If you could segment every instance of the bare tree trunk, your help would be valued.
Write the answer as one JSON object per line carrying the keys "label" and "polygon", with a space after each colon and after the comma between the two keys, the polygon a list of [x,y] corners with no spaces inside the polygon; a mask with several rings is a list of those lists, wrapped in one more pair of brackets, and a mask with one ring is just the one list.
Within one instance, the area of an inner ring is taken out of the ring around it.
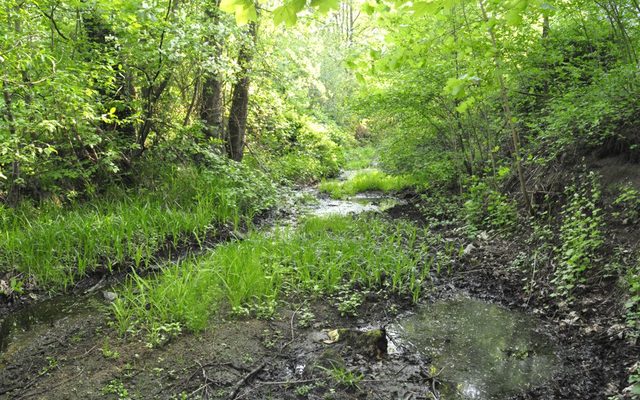
{"label": "bare tree trunk", "polygon": [[[224,86],[219,77],[212,73],[206,73],[202,89],[201,97],[200,118],[205,122],[204,133],[207,138],[224,139],[224,111],[223,92]],[[224,38],[211,36],[206,39],[213,47],[213,56],[219,59],[222,55],[224,44]],[[217,8],[220,2],[216,1],[215,8],[206,10],[206,16],[214,24],[219,21],[219,11]]]}
{"label": "bare tree trunk", "polygon": [[257,28],[255,23],[251,23],[248,30],[249,42],[241,47],[238,57],[238,63],[241,68],[240,75],[238,81],[234,84],[228,126],[228,151],[229,157],[236,161],[241,161],[243,157],[244,146],[245,142],[247,116],[248,112],[249,88],[250,83],[249,70],[253,55],[255,42],[257,37]]}

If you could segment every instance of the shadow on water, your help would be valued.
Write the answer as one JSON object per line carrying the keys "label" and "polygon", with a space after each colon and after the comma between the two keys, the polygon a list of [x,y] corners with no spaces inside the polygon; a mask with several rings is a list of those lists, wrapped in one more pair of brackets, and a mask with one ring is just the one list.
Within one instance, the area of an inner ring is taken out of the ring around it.
{"label": "shadow on water", "polygon": [[418,309],[416,313],[394,324],[388,330],[396,343],[414,350],[431,359],[432,364],[440,373],[437,377],[445,383],[440,389],[442,399],[503,399],[541,385],[549,381],[558,370],[559,361],[555,344],[543,331],[542,323],[532,316],[519,312],[515,312],[494,304],[468,298],[460,297],[452,300],[443,301]]}
{"label": "shadow on water", "polygon": [[40,330],[46,329],[56,323],[63,320],[67,317],[84,313],[88,314],[98,312],[101,306],[99,300],[95,297],[83,297],[61,296],[31,305],[8,315],[5,319],[0,320],[0,356],[7,352],[11,352],[12,347],[19,347],[35,337]]}

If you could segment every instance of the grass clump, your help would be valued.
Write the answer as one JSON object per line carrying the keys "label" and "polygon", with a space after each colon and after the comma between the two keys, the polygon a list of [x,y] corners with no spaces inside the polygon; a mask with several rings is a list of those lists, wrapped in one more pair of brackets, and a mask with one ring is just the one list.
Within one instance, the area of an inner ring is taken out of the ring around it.
{"label": "grass clump", "polygon": [[407,176],[400,176],[388,175],[381,171],[374,169],[361,171],[357,173],[352,177],[346,181],[324,181],[320,183],[319,188],[321,192],[329,193],[334,198],[340,199],[360,193],[368,191],[376,191],[389,192],[398,191],[413,186],[413,182]]}
{"label": "grass clump", "polygon": [[238,225],[273,203],[272,187],[260,182],[259,177],[240,171],[230,171],[225,175],[193,168],[174,168],[162,175],[149,189],[141,188],[136,193],[123,191],[113,193],[92,201],[65,207],[49,202],[37,208],[26,205],[16,209],[3,209],[0,218],[0,272],[20,274],[33,285],[54,291],[63,289],[74,283],[76,279],[96,270],[110,270],[116,266],[131,265],[136,268],[149,265],[160,250],[170,252],[188,243],[200,244],[222,224]]}
{"label": "grass clump", "polygon": [[417,227],[407,222],[392,224],[375,218],[334,216],[326,218],[310,218],[297,228],[271,233],[252,233],[244,241],[229,243],[218,247],[208,256],[188,260],[167,268],[153,278],[132,277],[114,304],[115,320],[121,333],[143,329],[148,332],[170,323],[179,323],[191,330],[204,329],[211,315],[222,309],[241,315],[256,314],[274,305],[281,296],[295,295],[338,296],[348,288],[361,290],[385,287],[389,292],[409,295],[417,302],[421,288],[421,283],[429,273],[429,268],[418,268],[422,252],[412,250],[419,236]]}

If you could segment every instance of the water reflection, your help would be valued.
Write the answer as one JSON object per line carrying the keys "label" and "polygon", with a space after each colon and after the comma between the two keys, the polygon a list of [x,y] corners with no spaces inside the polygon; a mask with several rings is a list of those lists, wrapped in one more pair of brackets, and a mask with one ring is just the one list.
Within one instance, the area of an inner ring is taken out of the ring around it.
{"label": "water reflection", "polygon": [[467,298],[458,298],[422,308],[414,315],[401,321],[391,329],[400,341],[410,342],[422,353],[432,358],[434,367],[442,371],[440,377],[451,384],[442,389],[443,399],[501,399],[529,388],[541,385],[550,379],[557,368],[558,361],[553,343],[539,329],[540,322],[531,316],[488,303]]}

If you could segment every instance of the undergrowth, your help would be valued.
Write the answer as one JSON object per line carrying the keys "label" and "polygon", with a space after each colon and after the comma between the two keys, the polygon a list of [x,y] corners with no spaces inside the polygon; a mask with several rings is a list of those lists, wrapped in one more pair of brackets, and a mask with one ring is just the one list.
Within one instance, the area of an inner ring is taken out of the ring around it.
{"label": "undergrowth", "polygon": [[576,286],[584,283],[586,279],[586,272],[592,267],[599,249],[603,242],[602,228],[603,224],[602,211],[598,204],[600,199],[601,191],[597,176],[591,172],[585,181],[572,186],[567,189],[568,199],[562,210],[562,224],[560,228],[561,247],[557,250],[560,262],[555,271],[553,282],[556,286],[556,295],[571,299]]}
{"label": "undergrowth", "polygon": [[370,144],[369,145],[363,146],[352,147],[345,151],[345,163],[343,168],[346,170],[356,170],[371,167],[373,163],[376,158],[377,148]]}
{"label": "undergrowth", "polygon": [[323,192],[328,193],[334,198],[340,199],[360,193],[368,191],[377,191],[388,192],[397,191],[413,186],[412,182],[408,177],[400,176],[388,175],[381,171],[374,169],[359,172],[346,181],[324,181],[320,183],[319,190]]}
{"label": "undergrowth", "polygon": [[24,203],[20,208],[0,210],[0,272],[23,276],[31,285],[52,290],[63,289],[74,283],[76,279],[96,270],[111,271],[115,266],[130,265],[136,268],[149,265],[160,250],[170,252],[189,242],[201,245],[205,238],[224,224],[238,225],[249,220],[258,212],[272,205],[274,200],[273,188],[256,173],[229,164],[225,169],[225,174],[191,168],[172,168],[151,180],[148,188],[140,188],[135,192],[118,191],[88,202],[64,206],[50,201],[36,207]]}
{"label": "undergrowth", "polygon": [[421,290],[421,282],[430,274],[430,264],[419,266],[420,257],[426,251],[422,246],[418,252],[414,248],[420,235],[419,229],[409,223],[391,223],[372,218],[332,216],[327,218],[309,218],[296,229],[287,229],[270,233],[252,233],[245,240],[219,246],[210,254],[202,258],[193,258],[169,267],[152,277],[133,276],[125,286],[113,308],[117,327],[121,334],[141,330],[151,332],[166,324],[179,323],[191,330],[204,329],[211,315],[223,309],[237,315],[267,316],[274,311],[277,300],[292,295],[333,296],[342,297],[346,288],[362,290],[384,288],[390,293],[406,295],[417,301]]}

